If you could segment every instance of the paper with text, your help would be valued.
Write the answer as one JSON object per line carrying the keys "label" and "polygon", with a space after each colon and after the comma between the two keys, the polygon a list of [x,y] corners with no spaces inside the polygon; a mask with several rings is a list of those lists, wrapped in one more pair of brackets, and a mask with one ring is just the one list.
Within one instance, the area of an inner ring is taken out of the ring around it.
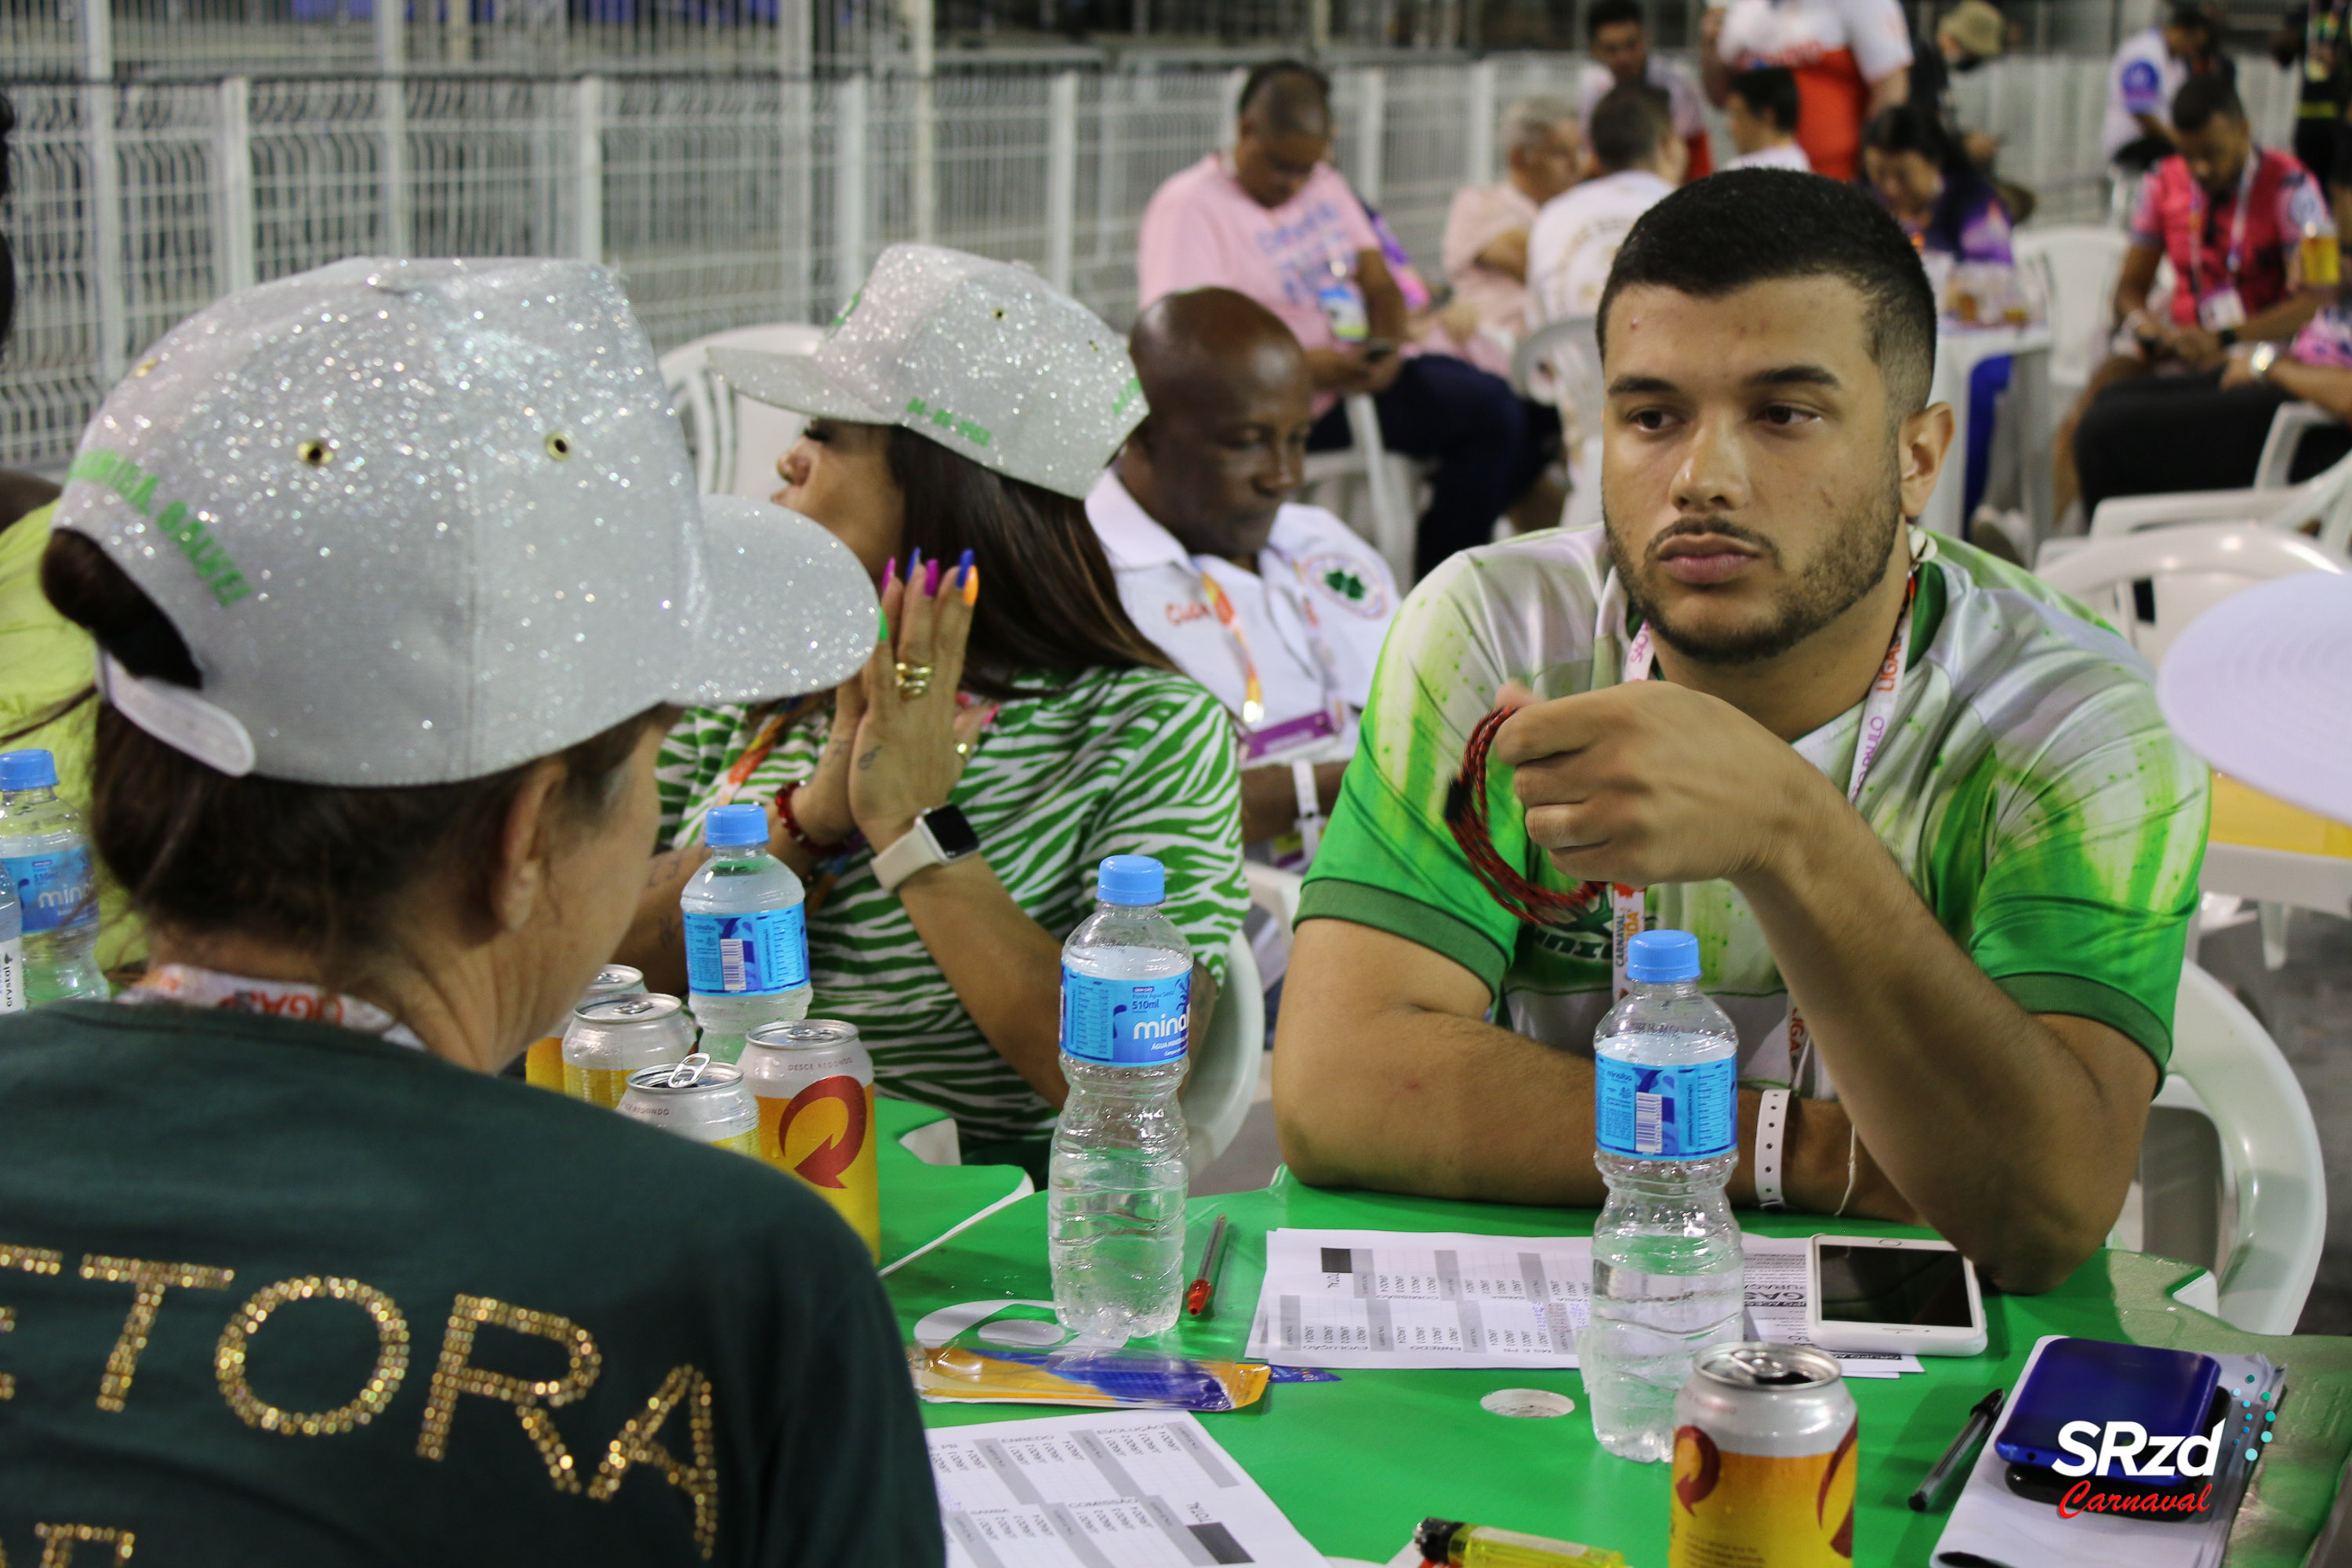
{"label": "paper with text", "polygon": [[[1592,1247],[1589,1237],[1514,1237],[1467,1234],[1277,1229],[1267,1236],[1267,1267],[1246,1351],[1248,1358],[1307,1366],[1418,1368],[1576,1368],[1575,1337],[1589,1320]],[[1806,1239],[1743,1236],[1748,1328],[1758,1338],[1801,1344],[1805,1338]],[[1916,1356],[1837,1353],[1848,1376],[1891,1376],[1922,1370]]]}
{"label": "paper with text", "polygon": [[1118,1411],[934,1429],[927,1434],[947,1543],[948,1568],[1192,1568],[1195,1565],[1252,1563],[1270,1568],[1326,1568],[1326,1563],[1263,1491],[1189,1412]]}

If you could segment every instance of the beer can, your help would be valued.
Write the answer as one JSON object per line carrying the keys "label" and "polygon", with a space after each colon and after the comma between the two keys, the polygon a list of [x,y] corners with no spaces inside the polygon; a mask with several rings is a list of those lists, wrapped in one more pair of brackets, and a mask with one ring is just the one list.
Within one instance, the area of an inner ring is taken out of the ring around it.
{"label": "beer can", "polygon": [[760,1116],[737,1068],[694,1055],[680,1062],[641,1068],[627,1074],[626,1088],[617,1108],[623,1115],[702,1143],[757,1157]]}
{"label": "beer can", "polygon": [[1813,1348],[1778,1343],[1738,1342],[1702,1351],[1676,1399],[1668,1565],[1676,1568],[1852,1568],[1858,1458],[1857,1409],[1833,1358]]}
{"label": "beer can", "polygon": [[675,1064],[695,1050],[695,1024],[678,998],[656,993],[602,998],[578,1006],[562,1040],[564,1093],[608,1108],[616,1106],[626,1089],[628,1074],[646,1067]]}
{"label": "beer can", "polygon": [[794,1175],[830,1202],[879,1260],[879,1208],[874,1117],[875,1092],[872,1063],[854,1025],[835,1020],[813,1019],[764,1025],[750,1031],[739,1064],[759,1108],[759,1153],[770,1163]]}
{"label": "beer can", "polygon": [[[564,1090],[562,1034],[546,1036],[530,1046],[527,1054],[525,1078],[530,1084],[561,1092]],[[628,965],[612,964],[602,969],[574,1006],[610,996],[645,994],[646,988],[641,972]]]}

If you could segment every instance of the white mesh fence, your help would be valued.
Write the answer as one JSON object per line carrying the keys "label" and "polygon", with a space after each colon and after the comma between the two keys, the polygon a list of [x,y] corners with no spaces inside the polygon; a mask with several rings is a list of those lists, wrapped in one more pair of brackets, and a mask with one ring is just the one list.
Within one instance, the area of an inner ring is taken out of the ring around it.
{"label": "white mesh fence", "polygon": [[[355,254],[572,255],[616,267],[658,348],[734,325],[826,319],[887,243],[921,237],[1033,265],[1123,327],[1135,310],[1135,236],[1144,205],[1160,182],[1225,140],[1239,74],[1227,68],[945,69],[928,84],[903,74],[802,79],[746,75],[310,77],[127,85],[17,84],[16,193],[1,220],[16,246],[20,285],[16,333],[0,361],[0,466],[51,467],[64,459],[101,393],[161,331],[219,293]],[[1336,74],[1337,162],[1433,279],[1445,210],[1462,182],[1494,177],[1496,114],[1517,96],[1571,92],[1581,59],[1552,55],[1341,69]],[[1963,118],[2005,137],[2001,174],[2038,190],[2049,217],[2096,218],[2107,205],[2097,134],[2105,62],[2053,56],[2004,62],[1962,79]],[[2266,138],[2285,135],[2293,82],[2265,62],[2244,61],[2240,81]]]}

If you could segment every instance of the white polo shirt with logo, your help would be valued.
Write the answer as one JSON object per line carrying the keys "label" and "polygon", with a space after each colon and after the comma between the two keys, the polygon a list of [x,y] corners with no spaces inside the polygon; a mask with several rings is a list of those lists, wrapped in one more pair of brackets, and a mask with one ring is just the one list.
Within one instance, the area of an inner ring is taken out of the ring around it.
{"label": "white polo shirt with logo", "polygon": [[[1243,714],[1249,667],[1256,667],[1265,713],[1244,742],[1244,766],[1343,759],[1351,754],[1383,637],[1399,605],[1392,576],[1379,553],[1336,516],[1321,508],[1295,504],[1281,506],[1255,574],[1217,557],[1193,556],[1107,471],[1087,499],[1087,510],[1114,571],[1122,605],[1139,627],[1186,674],[1208,689],[1239,721]],[[1234,613],[1231,629],[1220,619],[1204,576],[1212,578]]]}

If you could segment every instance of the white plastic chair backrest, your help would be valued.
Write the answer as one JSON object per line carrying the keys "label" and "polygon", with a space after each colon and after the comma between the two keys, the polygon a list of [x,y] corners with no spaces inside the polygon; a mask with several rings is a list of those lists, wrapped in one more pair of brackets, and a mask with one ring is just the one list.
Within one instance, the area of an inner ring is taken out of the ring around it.
{"label": "white plastic chair backrest", "polygon": [[1522,395],[1559,408],[1570,486],[1560,525],[1574,528],[1601,521],[1601,461],[1605,394],[1595,319],[1588,316],[1553,321],[1523,336],[1514,354],[1511,380]]}
{"label": "white plastic chair backrest", "polygon": [[1244,867],[1252,903],[1265,910],[1286,929],[1296,925],[1303,890],[1303,878],[1298,874],[1254,860],[1245,860]]}
{"label": "white plastic chair backrest", "polygon": [[[2158,663],[2179,632],[2205,609],[2257,583],[2302,572],[2346,572],[2349,564],[2343,556],[2298,535],[2249,523],[2206,523],[2158,529],[2090,541],[2041,565],[2039,575],[2051,585],[2082,599],[2124,634],[2151,664]],[[2150,584],[2143,602],[2139,583]],[[2153,608],[2153,618],[2142,616],[2142,608]]]}
{"label": "white plastic chair backrest", "polygon": [[[2326,1205],[2323,1157],[2314,1118],[2293,1069],[2262,1026],[2218,981],[2194,963],[2186,963],[2177,996],[2173,1049],[2168,1078],[2154,1104],[2161,1110],[2199,1114],[2210,1121],[2219,1145],[2222,1193],[2213,1255],[2221,1317],[2244,1331],[2277,1335],[2293,1332],[2315,1277],[2326,1237]],[[2143,1167],[2143,1194],[2161,1193],[2163,1174]]]}
{"label": "white plastic chair backrest", "polygon": [[2068,225],[2024,230],[2016,235],[2013,248],[2019,265],[2037,273],[2047,303],[2053,344],[2049,364],[2050,380],[2063,385],[2081,386],[2105,355],[2115,288],[2129,242],[2126,236],[2107,227]]}
{"label": "white plastic chair backrest", "polygon": [[1210,1023],[1192,1049],[1190,1069],[1180,1097],[1190,1131],[1189,1168],[1195,1175],[1226,1150],[1238,1133],[1257,1092],[1264,1051],[1265,1027],[1262,985],[1246,938],[1237,933],[1229,944],[1226,979],[1218,991]]}
{"label": "white plastic chair backrest", "polygon": [[709,369],[708,352],[713,346],[808,353],[824,339],[824,329],[802,323],[774,323],[713,333],[676,348],[660,357],[660,368],[680,416],[686,423],[696,462],[698,488],[705,492],[763,499],[779,488],[776,460],[798,439],[806,418],[733,393]]}

